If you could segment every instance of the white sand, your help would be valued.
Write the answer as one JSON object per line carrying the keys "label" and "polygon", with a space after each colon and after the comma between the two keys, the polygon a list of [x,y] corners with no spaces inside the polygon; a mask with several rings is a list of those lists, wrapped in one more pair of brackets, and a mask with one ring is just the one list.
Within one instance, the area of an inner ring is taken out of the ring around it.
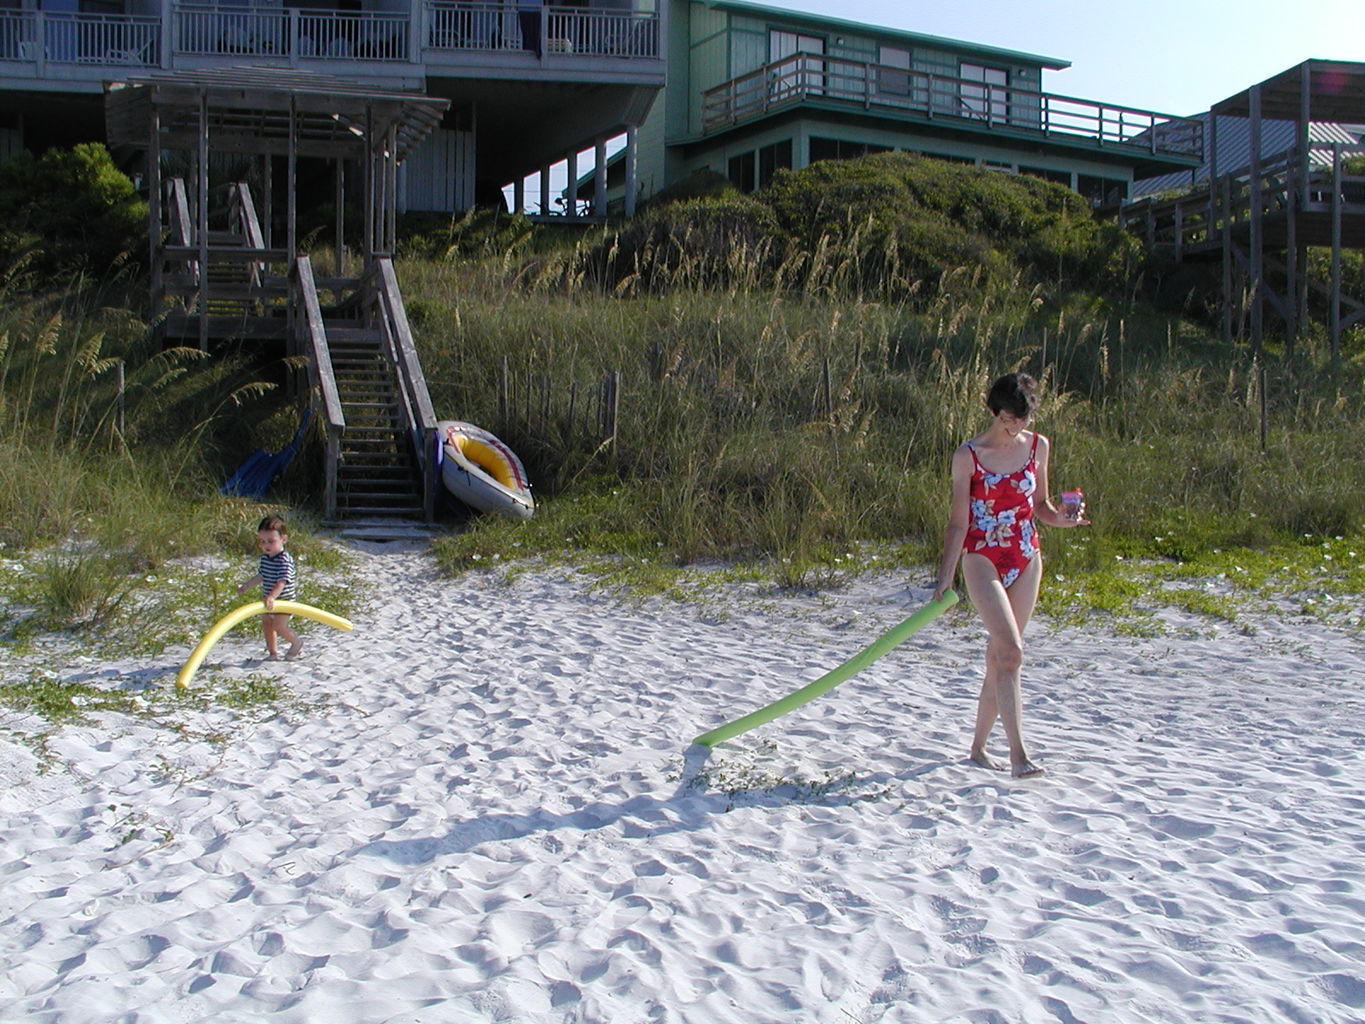
{"label": "white sand", "polygon": [[[1173,617],[1174,633],[1151,640],[1034,626],[1026,675],[1026,717],[1046,779],[1018,783],[965,762],[982,633],[969,613],[952,613],[828,696],[703,755],[690,738],[816,679],[928,598],[885,577],[817,598],[735,590],[703,606],[621,601],[564,569],[440,580],[426,556],[412,551],[364,556],[383,601],[349,635],[311,626],[303,661],[260,666],[257,631],[236,632],[212,652],[202,673],[277,675],[321,704],[261,721],[222,745],[111,715],[60,731],[52,746],[68,768],[40,776],[24,747],[0,743],[0,1021],[637,1022],[1344,1022],[1365,1020],[1365,799],[1362,754],[1365,647],[1360,637],[1289,617],[1257,619],[1254,633]],[[171,683],[185,650],[148,663],[73,667],[67,678]]]}

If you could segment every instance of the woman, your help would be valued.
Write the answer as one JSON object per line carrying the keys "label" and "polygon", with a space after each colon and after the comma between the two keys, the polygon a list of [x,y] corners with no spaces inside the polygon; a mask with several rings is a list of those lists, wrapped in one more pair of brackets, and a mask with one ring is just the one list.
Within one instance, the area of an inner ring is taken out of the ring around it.
{"label": "woman", "polygon": [[956,449],[952,463],[952,501],[934,597],[937,601],[952,584],[960,561],[967,591],[988,632],[985,679],[980,693],[970,757],[975,763],[997,771],[1007,767],[986,753],[986,741],[999,717],[1009,745],[1009,769],[1015,778],[1041,777],[1043,769],[1030,761],[1022,734],[1020,683],[1024,631],[1036,603],[1043,564],[1034,520],[1056,527],[1088,526],[1082,503],[1073,518],[1055,507],[1048,497],[1049,439],[1029,429],[1037,404],[1035,381],[1026,374],[1011,374],[998,378],[985,398],[993,419],[989,427]]}

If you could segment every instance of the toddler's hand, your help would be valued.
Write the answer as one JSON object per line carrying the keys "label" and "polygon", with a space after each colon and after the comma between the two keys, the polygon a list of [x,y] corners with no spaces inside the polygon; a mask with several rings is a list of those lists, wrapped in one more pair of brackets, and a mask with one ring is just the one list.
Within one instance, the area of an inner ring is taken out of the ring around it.
{"label": "toddler's hand", "polygon": [[273,597],[266,595],[263,600],[265,607],[267,611],[272,611],[274,606],[275,600]]}

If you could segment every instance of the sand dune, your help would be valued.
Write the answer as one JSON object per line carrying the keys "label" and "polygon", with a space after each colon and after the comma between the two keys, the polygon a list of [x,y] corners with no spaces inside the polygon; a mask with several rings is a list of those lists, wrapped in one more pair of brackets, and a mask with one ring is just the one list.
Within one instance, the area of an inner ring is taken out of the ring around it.
{"label": "sand dune", "polygon": [[[59,732],[52,747],[65,769],[42,775],[28,749],[5,739],[0,764],[0,1020],[43,1021],[684,1022],[1345,1022],[1365,1020],[1365,773],[1362,758],[1365,645],[1359,636],[1289,616],[1256,618],[1253,630],[1172,615],[1167,635],[1144,639],[1036,625],[1026,670],[1026,717],[1047,778],[1019,783],[965,761],[983,634],[968,611],[954,611],[827,697],[707,752],[688,741],[821,675],[921,604],[929,593],[883,576],[815,597],[738,586],[701,605],[621,600],[562,567],[441,579],[423,552],[372,550],[362,561],[378,599],[349,635],[314,627],[303,661],[262,665],[255,631],[237,631],[211,653],[201,674],[276,674],[317,705],[268,717],[218,744],[211,714],[182,735],[112,714]],[[170,687],[185,650],[155,661],[70,669],[116,686],[151,678]]]}

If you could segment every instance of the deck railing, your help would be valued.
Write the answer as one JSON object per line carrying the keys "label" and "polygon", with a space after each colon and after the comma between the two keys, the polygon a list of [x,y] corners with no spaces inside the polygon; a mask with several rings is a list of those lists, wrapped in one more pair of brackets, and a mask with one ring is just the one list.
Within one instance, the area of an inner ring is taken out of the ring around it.
{"label": "deck railing", "polygon": [[[425,5],[425,45],[434,50],[477,51],[517,51],[534,48],[534,40],[523,34],[525,24],[543,40],[543,52],[548,55],[606,56],[624,58],[659,58],[658,12],[652,11],[627,11],[616,9],[587,9],[579,7],[544,6],[538,11],[519,12],[515,4],[458,0],[435,0]],[[523,22],[523,12],[532,19]]]}
{"label": "deck railing", "polygon": [[1213,187],[1206,183],[1183,195],[1172,197],[1148,197],[1123,205],[1118,214],[1120,226],[1142,234],[1150,245],[1165,248],[1177,256],[1209,246],[1221,245],[1221,230],[1251,222],[1254,196],[1258,196],[1262,216],[1271,216],[1292,209],[1302,213],[1365,214],[1365,175],[1345,173],[1346,160],[1365,154],[1365,146],[1333,145],[1332,166],[1311,166],[1305,181],[1300,151],[1296,149],[1264,161],[1255,180],[1247,168],[1219,176]]}
{"label": "deck railing", "polygon": [[75,64],[156,65],[160,60],[160,19],[156,17],[128,15],[111,15],[69,12],[0,10],[0,61],[19,61],[44,65],[48,63]]}
{"label": "deck railing", "polygon": [[768,64],[703,93],[702,131],[711,132],[778,107],[808,101],[830,101],[890,114],[911,113],[930,118],[953,118],[990,128],[1083,138],[1101,144],[1125,144],[1157,154],[1199,157],[1202,153],[1202,122],[1104,103],[853,60],[801,53]]}
{"label": "deck railing", "polygon": [[[659,13],[547,6],[533,12],[535,21],[525,23],[515,3],[455,0],[427,0],[414,6],[413,12],[358,12],[303,8],[231,8],[201,3],[175,5],[171,13],[168,55],[160,17],[66,12],[0,10],[0,61],[36,65],[41,77],[47,64],[161,66],[169,54],[194,57],[272,58],[417,64],[432,56],[459,51],[520,51],[537,48],[529,33],[538,33],[541,57],[549,63],[577,57],[659,58]],[[413,18],[419,19],[415,36]]]}
{"label": "deck railing", "polygon": [[175,11],[177,37],[176,52],[197,56],[244,55],[400,61],[408,61],[408,17],[384,13],[350,12],[296,8],[229,11],[216,7],[180,6]]}
{"label": "deck railing", "polygon": [[404,427],[408,435],[423,480],[423,508],[427,522],[434,519],[437,493],[436,420],[428,389],[418,356],[391,258],[382,256],[376,258],[362,283],[367,319],[381,331],[385,356],[396,373]]}

